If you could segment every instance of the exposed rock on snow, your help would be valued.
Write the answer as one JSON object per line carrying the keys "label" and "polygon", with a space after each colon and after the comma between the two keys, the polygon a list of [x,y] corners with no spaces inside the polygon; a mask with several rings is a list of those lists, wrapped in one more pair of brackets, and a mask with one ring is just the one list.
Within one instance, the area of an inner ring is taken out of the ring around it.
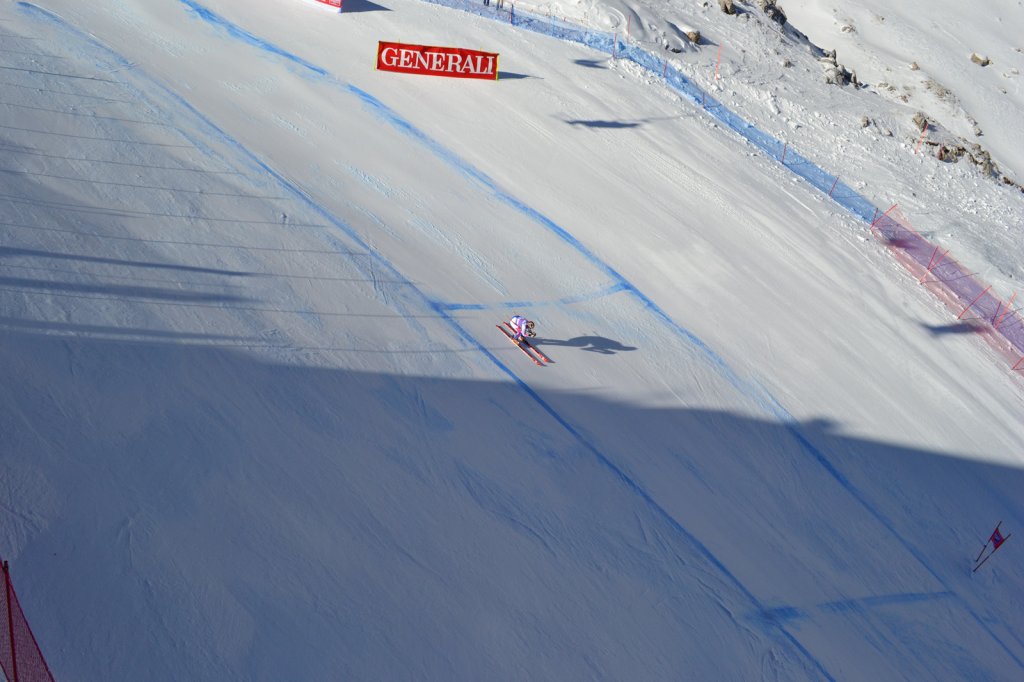
{"label": "exposed rock on snow", "polygon": [[823,50],[823,56],[818,59],[825,67],[825,82],[829,84],[840,85],[846,85],[848,84],[859,85],[856,75],[837,62],[835,50]]}
{"label": "exposed rock on snow", "polygon": [[786,15],[782,8],[776,5],[775,0],[759,0],[760,7],[767,17],[781,26],[786,24],[787,20]]}

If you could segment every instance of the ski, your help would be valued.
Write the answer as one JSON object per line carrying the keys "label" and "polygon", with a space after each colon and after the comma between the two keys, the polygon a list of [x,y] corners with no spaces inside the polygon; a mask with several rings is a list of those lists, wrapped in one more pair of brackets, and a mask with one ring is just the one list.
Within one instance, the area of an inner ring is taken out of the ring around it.
{"label": "ski", "polygon": [[[550,363],[553,361],[542,352],[533,344],[529,342],[525,337],[522,341],[523,343],[546,363]],[[514,334],[514,331],[506,320],[504,323],[505,329],[502,331],[508,330]]]}
{"label": "ski", "polygon": [[533,362],[538,366],[544,366],[544,363],[536,357],[526,348],[519,342],[515,340],[512,334],[506,330],[507,329],[500,324],[495,326],[515,345]]}

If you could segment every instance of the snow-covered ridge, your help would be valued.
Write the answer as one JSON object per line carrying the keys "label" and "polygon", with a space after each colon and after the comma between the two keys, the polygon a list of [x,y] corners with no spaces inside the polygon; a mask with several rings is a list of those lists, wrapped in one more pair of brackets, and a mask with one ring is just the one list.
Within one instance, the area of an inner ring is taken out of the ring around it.
{"label": "snow-covered ridge", "polygon": [[723,15],[718,2],[582,0],[575,2],[525,3],[521,7],[552,16],[569,18],[595,28],[625,34],[642,43],[657,44],[676,53],[701,49],[686,34],[699,33],[713,45],[723,42],[765,55],[759,24],[782,23],[799,31],[823,50],[837,52],[840,63],[855,71],[860,82],[884,97],[922,111],[952,133],[990,149],[1010,179],[1019,178],[1024,164],[1024,138],[1018,123],[1024,112],[1024,42],[1024,8],[1013,0],[1002,0],[980,10],[964,12],[963,3],[953,0],[901,2],[897,8],[887,2],[848,3],[835,0],[808,0],[735,2],[736,15]]}
{"label": "snow-covered ridge", "polygon": [[[737,15],[724,14],[716,2],[591,2],[538,3],[535,10],[624,36],[646,48],[665,48],[665,58],[751,123],[794,147],[880,204],[898,203],[908,219],[1008,297],[1024,277],[1024,263],[1015,239],[1024,228],[1024,196],[1019,188],[986,179],[983,167],[989,153],[1011,182],[1022,165],[1015,155],[1024,150],[1024,129],[1017,122],[1024,117],[1021,81],[1012,70],[1024,67],[1024,56],[1014,46],[1015,36],[1001,28],[1020,22],[1019,9],[1006,2],[991,13],[975,12],[962,18],[966,32],[926,31],[934,23],[928,3],[901,5],[896,21],[867,20],[860,34],[881,30],[876,42],[855,49],[827,31],[817,30],[821,15],[803,11],[809,3],[785,3],[786,26],[770,21],[757,3],[736,3]],[[912,69],[912,60],[905,61],[906,73],[919,85],[893,88],[901,61],[885,45],[898,44],[899,28],[916,21],[921,25],[910,33],[928,37],[929,52],[944,55],[938,62],[951,73],[961,75],[960,89],[981,88],[971,99],[992,118],[991,135],[974,136],[971,121],[981,119],[937,104],[935,75]],[[972,69],[982,69],[963,53],[962,34],[997,44],[1007,70],[986,86],[971,77]],[[825,83],[832,62],[821,60],[825,50],[837,50],[837,62],[855,72],[862,88],[836,87]],[[701,31],[701,43],[693,44],[682,29]],[[922,141],[920,111],[932,122]],[[839,36],[849,36],[842,23],[828,19]],[[950,152],[963,145],[966,136],[967,155]],[[899,191],[913,181],[913,191]],[[961,23],[947,17],[948,26]]]}

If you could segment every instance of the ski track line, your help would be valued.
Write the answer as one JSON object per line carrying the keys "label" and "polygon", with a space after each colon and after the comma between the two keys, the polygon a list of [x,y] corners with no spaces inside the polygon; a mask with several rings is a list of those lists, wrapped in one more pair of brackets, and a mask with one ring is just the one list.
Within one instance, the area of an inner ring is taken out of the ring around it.
{"label": "ski track line", "polygon": [[[945,590],[957,594],[926,561],[924,556],[903,537],[895,527],[799,430],[798,423],[769,392],[741,380],[732,368],[697,336],[670,318],[657,304],[565,230],[535,209],[501,189],[484,173],[441,145],[367,92],[333,77],[326,71],[244,30],[192,0],[178,0],[200,19],[217,28],[225,30],[229,36],[299,65],[363,101],[388,124],[427,148],[442,160],[491,191],[496,197],[535,221],[574,248],[577,252],[609,277],[620,291],[631,294],[676,334],[700,351],[738,391],[760,404],[788,430],[803,450],[894,536]],[[466,343],[475,348],[497,368],[509,377],[605,467],[683,537],[763,613],[767,608],[714,554],[663,507],[636,481],[631,478],[565,419],[519,376],[493,354],[449,313],[444,304],[433,300],[422,290],[403,276],[393,264],[366,244],[353,228],[323,207],[210,120],[174,91],[144,74],[139,73],[152,85],[192,114],[213,132],[214,136],[259,167],[296,198],[323,217],[362,249],[381,267],[408,284],[408,288],[453,329]],[[109,54],[118,63],[130,65],[129,61],[89,34],[67,23],[60,16],[23,0],[17,4],[33,16],[49,21]],[[961,596],[956,595],[956,601],[1020,668],[1024,663]],[[834,680],[822,663],[807,650],[798,639],[779,623],[771,623],[770,627],[776,629],[828,679]],[[402,313],[408,312],[398,301],[392,300],[390,304]],[[356,268],[364,269],[366,264],[355,261]],[[408,323],[418,326],[414,318]]]}

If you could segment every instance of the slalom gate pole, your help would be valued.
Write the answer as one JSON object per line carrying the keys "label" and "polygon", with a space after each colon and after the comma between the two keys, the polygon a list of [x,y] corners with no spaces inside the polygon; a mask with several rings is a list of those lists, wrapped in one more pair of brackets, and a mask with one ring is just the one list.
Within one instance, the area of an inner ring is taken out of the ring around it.
{"label": "slalom gate pole", "polygon": [[[991,535],[990,538],[986,540],[981,550],[975,560],[976,564],[984,553],[988,546],[991,542]],[[995,526],[997,531],[1001,525],[1001,521]]]}
{"label": "slalom gate pole", "polygon": [[998,549],[1002,547],[1005,543],[1012,535],[1012,533],[1007,535],[999,545],[993,549],[993,552],[989,554],[976,565],[972,570],[972,574],[976,572],[987,560],[991,558]]}

